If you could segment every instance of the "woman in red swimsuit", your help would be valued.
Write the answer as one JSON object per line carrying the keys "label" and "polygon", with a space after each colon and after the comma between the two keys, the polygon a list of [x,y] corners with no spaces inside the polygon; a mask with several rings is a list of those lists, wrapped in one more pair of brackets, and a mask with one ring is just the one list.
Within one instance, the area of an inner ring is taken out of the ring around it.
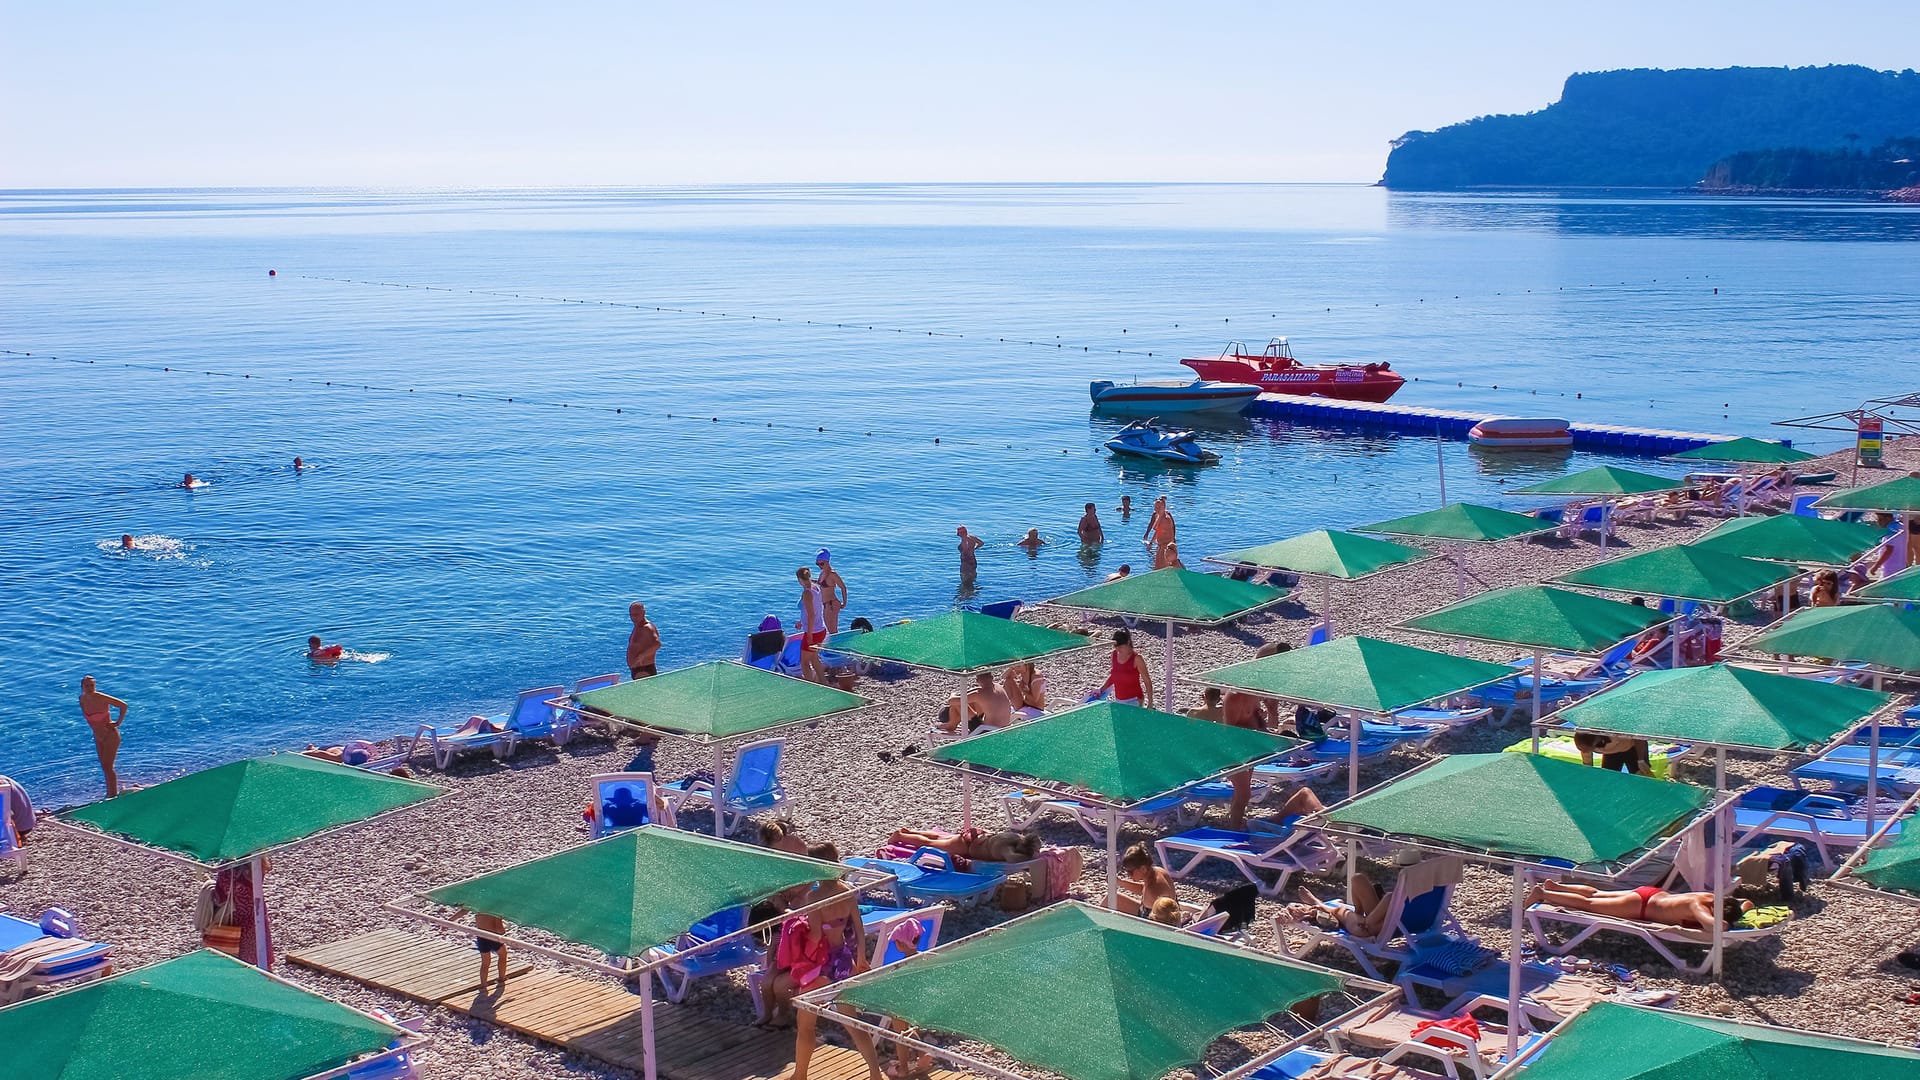
{"label": "woman in red swimsuit", "polygon": [[1095,692],[1094,697],[1110,690],[1115,701],[1119,703],[1139,705],[1152,701],[1153,687],[1150,674],[1144,661],[1132,647],[1129,631],[1121,630],[1115,632],[1112,639],[1114,647],[1110,661],[1110,671],[1106,681]]}
{"label": "woman in red swimsuit", "polygon": [[[1588,912],[1631,921],[1709,929],[1714,921],[1714,894],[1710,892],[1669,892],[1656,886],[1647,886],[1626,890],[1600,890],[1591,886],[1547,880],[1536,886],[1528,899],[1528,903],[1545,902],[1567,910]],[[1728,924],[1736,923],[1752,906],[1750,902],[1729,896],[1719,916]]]}

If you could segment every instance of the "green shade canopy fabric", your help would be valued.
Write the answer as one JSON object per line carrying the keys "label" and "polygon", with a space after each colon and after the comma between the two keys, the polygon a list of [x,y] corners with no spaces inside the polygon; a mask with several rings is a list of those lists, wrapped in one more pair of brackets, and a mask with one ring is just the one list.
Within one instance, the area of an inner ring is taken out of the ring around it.
{"label": "green shade canopy fabric", "polygon": [[1061,783],[1121,806],[1169,793],[1212,776],[1289,751],[1299,745],[1296,741],[1259,731],[1123,704],[1099,702],[976,736],[934,749],[932,760],[955,765],[966,764],[1008,774]]}
{"label": "green shade canopy fabric", "polygon": [[1679,544],[1603,562],[1553,579],[1555,583],[1579,585],[1610,591],[1640,593],[1713,604],[1726,604],[1776,586],[1799,575],[1797,568]]}
{"label": "green shade canopy fabric", "polygon": [[1666,740],[1773,751],[1802,750],[1826,743],[1891,703],[1893,696],[1866,689],[1721,664],[1712,666],[1645,672],[1560,712],[1560,717],[1575,728]]}
{"label": "green shade canopy fabric", "polygon": [[1848,1080],[1897,1080],[1920,1075],[1920,1055],[1913,1051],[1802,1032],[1599,1001],[1562,1028],[1524,1071],[1529,1080],[1809,1080],[1816,1077],[1844,1077]]}
{"label": "green shade canopy fabric", "polygon": [[402,1034],[400,1030],[320,996],[275,980],[256,968],[213,951],[202,950],[0,1010],[0,1074],[12,1080],[296,1080],[329,1071],[384,1048]]}
{"label": "green shade canopy fabric", "polygon": [[869,702],[858,695],[731,661],[705,663],[588,692],[574,698],[580,706],[652,728],[715,739],[746,734],[860,708]]}
{"label": "green shade canopy fabric", "polygon": [[1875,888],[1912,897],[1920,897],[1920,828],[1905,828],[1891,841],[1875,848],[1861,865],[1852,871],[1852,876],[1859,878]]}
{"label": "green shade canopy fabric", "polygon": [[1356,527],[1357,532],[1475,542],[1495,542],[1555,530],[1558,525],[1539,518],[1475,504],[1453,503],[1439,509]]}
{"label": "green shade canopy fabric", "polygon": [[1871,525],[1798,515],[1730,519],[1691,543],[1693,547],[1747,558],[1829,566],[1845,566],[1885,538],[1885,531]]}
{"label": "green shade canopy fabric", "polygon": [[1920,612],[1908,611],[1886,603],[1802,609],[1774,628],[1743,644],[1747,650],[1784,655],[1816,657],[1839,662],[1857,662],[1907,672],[1920,672]]}
{"label": "green shade canopy fabric", "polygon": [[1816,455],[1795,449],[1780,443],[1742,437],[1719,442],[1669,455],[1672,460],[1776,465],[1797,463],[1813,459]]}
{"label": "green shade canopy fabric", "polygon": [[1390,712],[1447,696],[1515,675],[1514,668],[1361,636],[1343,638],[1217,669],[1196,677],[1199,682],[1260,695],[1339,709],[1379,713]]}
{"label": "green shade canopy fabric", "polygon": [[890,626],[867,633],[840,635],[829,643],[836,652],[874,659],[890,660],[916,667],[966,673],[1097,645],[1087,637],[1042,626],[965,611],[959,611]]}
{"label": "green shade canopy fabric", "polygon": [[1518,586],[1491,591],[1403,622],[1402,627],[1444,635],[1578,653],[1599,653],[1672,617],[1657,610],[1562,589],[1539,586]]}
{"label": "green shade canopy fabric", "polygon": [[1912,603],[1920,601],[1920,564],[1864,588],[1855,590],[1847,595],[1847,599],[1856,600],[1863,599]]}
{"label": "green shade canopy fabric", "polygon": [[1107,612],[1200,625],[1212,625],[1230,621],[1286,599],[1286,591],[1174,566],[1079,590],[1051,601],[1063,607]]}
{"label": "green shade canopy fabric", "polygon": [[1572,496],[1629,496],[1673,491],[1686,487],[1685,481],[1608,465],[1592,468],[1541,483],[1510,490],[1508,494]]}
{"label": "green shade canopy fabric", "polygon": [[1902,476],[1882,483],[1839,491],[1827,495],[1817,501],[1816,506],[1828,509],[1874,511],[1902,514],[1920,511],[1920,480],[1910,476]]}
{"label": "green shade canopy fabric", "polygon": [[929,953],[889,965],[842,988],[836,1000],[929,1030],[944,1032],[985,1043],[1025,1064],[1074,1080],[1156,1080],[1175,1068],[1200,1062],[1211,1042],[1230,1031],[1258,1023],[1302,1001],[1339,989],[1343,981],[1332,973],[1226,945],[1140,919],[1076,904],[1059,904]]}
{"label": "green shade canopy fabric", "polygon": [[267,850],[444,794],[434,786],[345,766],[298,754],[287,753],[233,762],[61,812],[58,817],[156,848],[180,853],[212,867],[240,861]]}
{"label": "green shade canopy fabric", "polygon": [[1522,753],[1454,755],[1327,812],[1329,822],[1387,835],[1424,839],[1468,850],[1524,859],[1555,859],[1582,865],[1615,862],[1673,833],[1709,800],[1709,792],[1699,788]]}
{"label": "green shade canopy fabric", "polygon": [[429,900],[493,914],[518,925],[536,927],[615,956],[636,957],[685,933],[692,925],[720,911],[758,901],[795,886],[833,879],[844,873],[846,868],[806,858],[649,824],[552,855],[430,891]]}
{"label": "green shade canopy fabric", "polygon": [[1431,553],[1420,548],[1342,531],[1317,530],[1292,538],[1260,546],[1242,549],[1209,558],[1210,562],[1275,570],[1349,580],[1430,557]]}

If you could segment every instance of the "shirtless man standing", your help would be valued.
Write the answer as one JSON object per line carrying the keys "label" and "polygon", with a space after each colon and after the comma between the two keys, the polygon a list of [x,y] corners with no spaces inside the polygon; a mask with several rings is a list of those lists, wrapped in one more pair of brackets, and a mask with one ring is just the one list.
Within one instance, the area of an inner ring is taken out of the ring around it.
{"label": "shirtless man standing", "polygon": [[1077,526],[1078,539],[1084,547],[1098,547],[1104,544],[1104,532],[1098,517],[1095,504],[1091,502],[1085,504],[1085,511]]}
{"label": "shirtless man standing", "polygon": [[1167,501],[1165,495],[1156,499],[1146,530],[1143,534],[1142,540],[1155,550],[1157,560],[1159,551],[1174,543],[1176,538],[1176,522],[1167,507]]}
{"label": "shirtless man standing", "polygon": [[[1269,730],[1269,720],[1265,702],[1258,698],[1236,691],[1225,696],[1219,721],[1233,727],[1264,731]],[[1245,830],[1246,814],[1251,798],[1252,769],[1245,769],[1231,774],[1228,778],[1233,790],[1228,810],[1228,829]]]}
{"label": "shirtless man standing", "polygon": [[630,605],[632,628],[627,645],[626,662],[632,679],[637,679],[657,674],[657,656],[663,644],[657,629],[647,618],[646,609],[642,603],[635,602]]}
{"label": "shirtless man standing", "polygon": [[844,580],[831,565],[829,550],[823,549],[816,555],[817,583],[821,590],[825,623],[829,635],[839,633],[839,616],[848,604],[848,594]]}
{"label": "shirtless man standing", "polygon": [[[95,679],[90,675],[83,677],[78,702],[82,713],[92,732],[100,765],[105,779],[107,796],[111,798],[119,793],[115,764],[121,741],[120,728],[126,717],[128,706],[127,702],[97,690]],[[118,708],[118,719],[111,717],[111,710]]]}

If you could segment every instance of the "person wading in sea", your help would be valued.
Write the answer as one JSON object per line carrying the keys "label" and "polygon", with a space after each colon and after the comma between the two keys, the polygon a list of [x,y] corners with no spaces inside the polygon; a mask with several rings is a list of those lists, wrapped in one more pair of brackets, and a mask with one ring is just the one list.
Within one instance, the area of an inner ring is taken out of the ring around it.
{"label": "person wading in sea", "polygon": [[[115,765],[121,741],[120,727],[124,722],[128,708],[128,702],[99,691],[94,678],[90,675],[82,678],[79,705],[84,718],[92,731],[98,757],[105,781],[108,798],[118,795],[119,789]],[[118,719],[112,718],[111,711],[118,709]]]}
{"label": "person wading in sea", "polygon": [[984,541],[970,534],[965,526],[958,526],[955,532],[959,539],[960,576],[963,583],[971,582],[976,578],[978,569],[976,551],[985,545]]}
{"label": "person wading in sea", "polygon": [[661,638],[655,625],[648,620],[644,604],[635,601],[629,607],[632,624],[626,651],[626,662],[632,679],[637,679],[657,674],[657,656],[662,646]]}
{"label": "person wading in sea", "polygon": [[1098,547],[1104,544],[1104,532],[1098,517],[1095,504],[1091,502],[1085,504],[1085,511],[1077,526],[1078,539],[1084,547]]}
{"label": "person wading in sea", "polygon": [[1146,530],[1141,540],[1154,550],[1156,565],[1159,561],[1161,551],[1176,541],[1176,522],[1167,507],[1167,498],[1163,496],[1156,499]]}

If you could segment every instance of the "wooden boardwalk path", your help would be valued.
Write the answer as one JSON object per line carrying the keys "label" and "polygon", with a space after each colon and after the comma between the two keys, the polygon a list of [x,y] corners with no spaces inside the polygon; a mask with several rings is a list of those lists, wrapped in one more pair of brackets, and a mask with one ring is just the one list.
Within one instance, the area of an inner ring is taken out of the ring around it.
{"label": "wooden boardwalk path", "polygon": [[[471,948],[384,928],[287,955],[291,962],[475,1017],[635,1072],[644,1069],[640,998],[616,985],[537,968],[515,958],[504,994],[480,995],[478,954]],[[790,1076],[794,1042],[791,1030],[773,1031],[720,1021],[691,1009],[655,1000],[655,1033],[659,1075],[669,1080],[785,1080]],[[817,1049],[809,1070],[810,1080],[867,1080],[867,1066],[855,1051],[824,1044]],[[964,1080],[965,1074],[936,1070],[933,1080]]]}

